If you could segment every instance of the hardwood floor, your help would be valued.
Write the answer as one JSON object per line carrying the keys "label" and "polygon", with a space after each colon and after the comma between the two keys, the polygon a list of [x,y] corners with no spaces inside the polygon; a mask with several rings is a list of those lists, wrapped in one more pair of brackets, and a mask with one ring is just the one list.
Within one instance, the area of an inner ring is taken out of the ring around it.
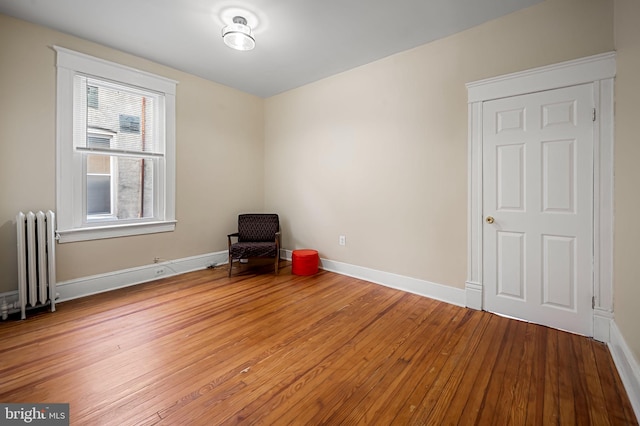
{"label": "hardwood floor", "polygon": [[70,402],[71,424],[86,425],[342,424],[411,425],[457,424],[498,425],[629,425],[638,424],[606,346],[586,338],[477,311],[466,309],[325,271],[310,277],[291,276],[289,265],[278,276],[249,269],[227,279],[225,268],[201,271],[59,304],[55,313],[31,313],[27,320],[0,322],[0,402]]}

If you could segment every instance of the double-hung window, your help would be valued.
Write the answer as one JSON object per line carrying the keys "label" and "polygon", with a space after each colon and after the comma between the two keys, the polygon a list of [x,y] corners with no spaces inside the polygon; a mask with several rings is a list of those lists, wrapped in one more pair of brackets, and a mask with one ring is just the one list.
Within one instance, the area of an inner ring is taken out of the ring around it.
{"label": "double-hung window", "polygon": [[55,46],[57,54],[57,233],[61,242],[75,241],[159,232],[173,231],[175,225],[175,81]]}

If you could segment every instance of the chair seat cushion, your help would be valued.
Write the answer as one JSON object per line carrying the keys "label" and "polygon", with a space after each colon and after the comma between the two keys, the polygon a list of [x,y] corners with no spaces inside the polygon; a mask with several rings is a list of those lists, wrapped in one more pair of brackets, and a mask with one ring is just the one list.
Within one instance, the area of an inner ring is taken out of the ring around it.
{"label": "chair seat cushion", "polygon": [[275,257],[277,253],[276,245],[275,242],[239,242],[231,245],[229,251],[231,257],[235,259],[244,259],[256,257]]}

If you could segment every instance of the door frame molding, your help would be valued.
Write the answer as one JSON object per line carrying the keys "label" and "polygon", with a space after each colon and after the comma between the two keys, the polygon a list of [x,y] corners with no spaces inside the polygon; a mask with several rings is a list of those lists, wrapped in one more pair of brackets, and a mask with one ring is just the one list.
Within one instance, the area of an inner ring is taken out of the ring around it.
{"label": "door frame molding", "polygon": [[613,156],[614,134],[614,79],[616,72],[616,56],[615,51],[473,82],[466,84],[468,96],[468,226],[467,279],[465,283],[466,307],[483,310],[483,225],[482,138],[483,103],[487,101],[583,84],[592,84],[597,118],[594,125],[593,243],[593,293],[594,297],[593,328],[593,338],[608,343],[610,326],[613,319],[613,189],[614,169]]}

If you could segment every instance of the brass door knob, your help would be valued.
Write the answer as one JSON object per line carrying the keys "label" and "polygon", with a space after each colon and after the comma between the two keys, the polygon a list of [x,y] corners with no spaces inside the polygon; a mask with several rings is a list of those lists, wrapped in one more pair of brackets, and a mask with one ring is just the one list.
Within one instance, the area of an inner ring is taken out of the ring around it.
{"label": "brass door knob", "polygon": [[487,216],[485,220],[487,224],[493,224],[494,222],[494,218],[491,216]]}

